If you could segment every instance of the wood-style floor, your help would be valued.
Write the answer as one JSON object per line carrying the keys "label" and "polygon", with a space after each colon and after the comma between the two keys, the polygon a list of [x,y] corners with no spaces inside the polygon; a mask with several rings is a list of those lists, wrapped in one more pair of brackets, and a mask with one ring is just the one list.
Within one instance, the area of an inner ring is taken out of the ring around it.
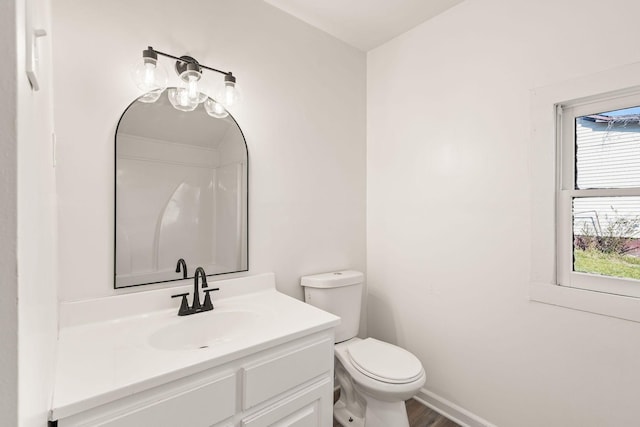
{"label": "wood-style floor", "polygon": [[[458,424],[450,420],[413,399],[409,399],[406,403],[408,417],[409,419],[410,427],[460,427]],[[338,422],[334,420],[334,427],[342,427]]]}

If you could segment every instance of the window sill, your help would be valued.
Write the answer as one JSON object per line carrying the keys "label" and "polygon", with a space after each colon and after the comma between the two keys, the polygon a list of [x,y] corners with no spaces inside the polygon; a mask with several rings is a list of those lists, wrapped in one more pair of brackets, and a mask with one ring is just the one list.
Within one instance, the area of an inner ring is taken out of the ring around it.
{"label": "window sill", "polygon": [[553,285],[542,283],[531,283],[529,289],[529,300],[533,301],[567,308],[636,322],[640,322],[640,298],[629,297],[563,286]]}

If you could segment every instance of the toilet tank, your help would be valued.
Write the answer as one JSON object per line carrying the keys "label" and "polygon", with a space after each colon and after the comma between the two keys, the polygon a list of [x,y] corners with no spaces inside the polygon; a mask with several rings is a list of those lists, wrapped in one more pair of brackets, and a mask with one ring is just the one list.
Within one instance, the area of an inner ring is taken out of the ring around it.
{"label": "toilet tank", "polygon": [[364,278],[363,273],[357,271],[345,270],[301,277],[301,284],[304,288],[304,294],[305,302],[338,316],[341,318],[341,323],[335,328],[335,339],[336,343],[348,340],[358,335],[362,297],[362,289]]}

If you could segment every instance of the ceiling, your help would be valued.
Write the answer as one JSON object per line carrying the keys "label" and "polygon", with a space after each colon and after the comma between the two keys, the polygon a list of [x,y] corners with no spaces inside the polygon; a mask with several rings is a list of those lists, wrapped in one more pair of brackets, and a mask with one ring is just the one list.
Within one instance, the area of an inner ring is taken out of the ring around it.
{"label": "ceiling", "polygon": [[268,3],[304,21],[365,52],[382,44],[452,7],[464,0],[264,0]]}

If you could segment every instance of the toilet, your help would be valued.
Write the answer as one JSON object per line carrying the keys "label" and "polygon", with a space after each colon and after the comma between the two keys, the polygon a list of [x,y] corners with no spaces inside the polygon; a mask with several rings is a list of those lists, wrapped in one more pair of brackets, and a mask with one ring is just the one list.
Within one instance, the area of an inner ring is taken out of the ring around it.
{"label": "toilet", "polygon": [[337,383],[341,388],[340,398],[334,405],[334,417],[343,427],[409,427],[404,401],[414,396],[425,383],[426,375],[421,363],[413,354],[397,346],[372,338],[361,339],[357,337],[359,326],[364,275],[357,271],[346,270],[301,277],[301,284],[304,288],[305,302],[341,317],[341,324],[335,328],[335,371]]}

